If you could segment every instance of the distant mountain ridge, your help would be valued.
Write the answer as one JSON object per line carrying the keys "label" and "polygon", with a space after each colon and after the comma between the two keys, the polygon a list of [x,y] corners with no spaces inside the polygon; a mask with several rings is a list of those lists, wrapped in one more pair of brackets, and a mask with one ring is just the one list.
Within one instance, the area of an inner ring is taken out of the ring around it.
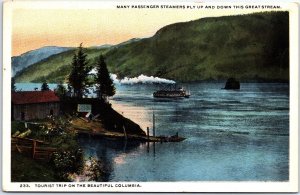
{"label": "distant mountain ridge", "polygon": [[18,56],[13,56],[12,59],[12,76],[13,76],[18,72],[29,66],[46,58],[47,58],[52,55],[56,54],[72,49],[72,47],[66,47],[50,46],[46,46],[35,50],[29,51]]}
{"label": "distant mountain ridge", "polygon": [[[43,60],[53,55],[61,53],[69,50],[76,49],[73,47],[68,47],[50,46],[46,46],[33,50],[29,51],[18,56],[13,56],[12,59],[12,76],[14,76],[19,72],[33,64]],[[92,46],[89,48],[103,49],[115,47],[117,47],[141,40],[141,39],[137,38],[133,38],[129,40],[115,45],[109,44],[105,44],[97,46]]]}
{"label": "distant mountain ridge", "polygon": [[[129,40],[126,44],[119,44],[115,46],[96,48],[86,48],[90,65],[95,65],[96,59],[101,54],[105,55],[109,70],[120,78],[127,77],[135,77],[142,74],[150,76],[155,76],[173,80],[185,82],[198,81],[212,81],[225,80],[231,77],[234,77],[242,81],[288,82],[289,78],[289,12],[264,12],[244,15],[204,18],[192,21],[172,24],[164,27],[157,31],[153,37]],[[45,79],[50,82],[66,81],[68,75],[71,69],[71,60],[75,51],[68,51],[52,56],[25,69],[19,74],[16,77],[17,82],[39,82]]]}

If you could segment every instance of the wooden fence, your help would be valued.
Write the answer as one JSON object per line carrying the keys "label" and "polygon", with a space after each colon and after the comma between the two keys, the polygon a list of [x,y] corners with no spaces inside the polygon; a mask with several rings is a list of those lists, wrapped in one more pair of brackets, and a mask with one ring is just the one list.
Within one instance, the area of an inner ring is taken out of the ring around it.
{"label": "wooden fence", "polygon": [[49,144],[43,141],[25,138],[13,137],[11,139],[11,150],[14,151],[31,156],[34,159],[40,160],[44,160],[49,161],[53,153],[53,152],[57,151],[57,149],[52,147],[48,147]]}

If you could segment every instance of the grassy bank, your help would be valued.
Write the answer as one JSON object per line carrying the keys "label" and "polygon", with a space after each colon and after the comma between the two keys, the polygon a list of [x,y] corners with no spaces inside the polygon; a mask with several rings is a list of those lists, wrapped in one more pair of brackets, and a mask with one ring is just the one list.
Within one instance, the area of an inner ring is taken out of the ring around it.
{"label": "grassy bank", "polygon": [[[145,135],[144,131],[136,124],[132,121],[124,117],[112,109],[110,105],[98,99],[89,99],[83,100],[65,99],[62,103],[65,113],[58,117],[40,120],[28,121],[26,128],[24,122],[16,121],[12,121],[12,129],[11,134],[18,137],[26,132],[26,138],[39,140],[45,142],[50,147],[57,148],[57,150],[52,156],[49,162],[35,160],[31,158],[31,153],[19,153],[13,150],[11,158],[12,166],[11,173],[13,182],[42,182],[69,181],[76,180],[76,176],[82,176],[88,171],[89,175],[87,178],[93,181],[102,181],[108,173],[103,168],[103,162],[96,159],[83,159],[83,153],[77,140],[78,131],[97,132],[104,132],[112,135],[117,134],[123,136],[124,128],[126,129],[127,134],[138,135]],[[83,103],[91,103],[93,106],[93,112],[100,115],[95,121],[87,121],[76,112],[78,102]],[[85,163],[88,161],[94,163]]]}
{"label": "grassy bank", "polygon": [[17,152],[12,152],[11,157],[11,178],[12,182],[57,182],[61,181],[50,163],[42,162],[34,160],[31,158],[24,155],[20,154]]}
{"label": "grassy bank", "polygon": [[68,174],[74,172],[79,172],[83,163],[83,155],[77,141],[76,133],[68,131],[66,127],[68,123],[64,117],[60,117],[53,119],[48,119],[28,122],[26,128],[23,122],[12,121],[12,136],[20,137],[42,141],[44,143],[37,143],[36,147],[47,147],[56,148],[56,152],[54,152],[50,159],[37,160],[32,158],[32,153],[26,150],[22,150],[22,143],[17,143],[20,149],[12,150],[11,157],[12,167],[11,171],[12,177],[12,181],[52,181],[69,181]]}
{"label": "grassy bank", "polygon": [[[63,110],[65,114],[73,115],[72,114],[72,113],[76,113],[78,104],[89,104],[93,107],[91,111],[94,115],[98,115],[98,118],[101,122],[101,126],[107,131],[118,132],[122,133],[124,132],[123,128],[125,128],[127,133],[130,134],[141,135],[145,135],[145,133],[138,124],[135,123],[129,119],[125,117],[113,109],[110,104],[96,98],[77,99],[68,97],[66,97],[61,100],[61,110]],[[83,116],[86,114],[83,114],[77,113],[76,116]]]}

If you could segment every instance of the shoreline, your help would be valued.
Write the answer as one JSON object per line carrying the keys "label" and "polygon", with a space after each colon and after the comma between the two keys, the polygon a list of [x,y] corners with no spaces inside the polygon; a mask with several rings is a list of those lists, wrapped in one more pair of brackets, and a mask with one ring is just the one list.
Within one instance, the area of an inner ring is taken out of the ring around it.
{"label": "shoreline", "polygon": [[[145,109],[144,107],[138,106],[132,106],[127,104],[119,103],[121,101],[117,101],[112,99],[110,101],[112,108],[113,109],[121,115],[126,118],[127,118],[141,127],[141,128],[146,134],[147,128],[148,126],[150,130],[150,134],[152,134],[153,133],[152,128],[153,130],[153,126],[152,121],[148,120],[147,119],[151,117],[150,110]],[[133,110],[136,112],[134,114],[129,112]],[[131,110],[128,112],[126,111]]]}

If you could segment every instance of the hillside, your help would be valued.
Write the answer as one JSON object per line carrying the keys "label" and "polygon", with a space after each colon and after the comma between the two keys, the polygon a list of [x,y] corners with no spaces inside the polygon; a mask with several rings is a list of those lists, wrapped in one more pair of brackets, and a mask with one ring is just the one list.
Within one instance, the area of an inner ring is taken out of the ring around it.
{"label": "hillside", "polygon": [[[289,17],[288,12],[264,12],[255,14],[209,18],[205,18],[193,21],[169,25],[160,29],[153,37],[134,41],[117,47],[101,48],[91,48],[87,50],[90,63],[94,64],[95,59],[101,52],[107,57],[107,63],[111,72],[115,73],[120,77],[133,77],[141,74],[157,76],[182,81],[223,80],[229,77],[236,77],[243,81],[288,81],[289,77]],[[45,78],[50,82],[62,81],[67,76],[70,69],[70,64],[74,51],[70,51],[52,56],[27,68],[16,77],[17,82],[38,82]]]}
{"label": "hillside", "polygon": [[12,75],[14,75],[25,68],[29,67],[29,66],[42,60],[49,57],[50,56],[56,54],[72,49],[73,48],[67,47],[61,47],[51,46],[47,46],[35,50],[29,51],[25,53],[20,55],[21,56],[16,56],[12,57]]}

